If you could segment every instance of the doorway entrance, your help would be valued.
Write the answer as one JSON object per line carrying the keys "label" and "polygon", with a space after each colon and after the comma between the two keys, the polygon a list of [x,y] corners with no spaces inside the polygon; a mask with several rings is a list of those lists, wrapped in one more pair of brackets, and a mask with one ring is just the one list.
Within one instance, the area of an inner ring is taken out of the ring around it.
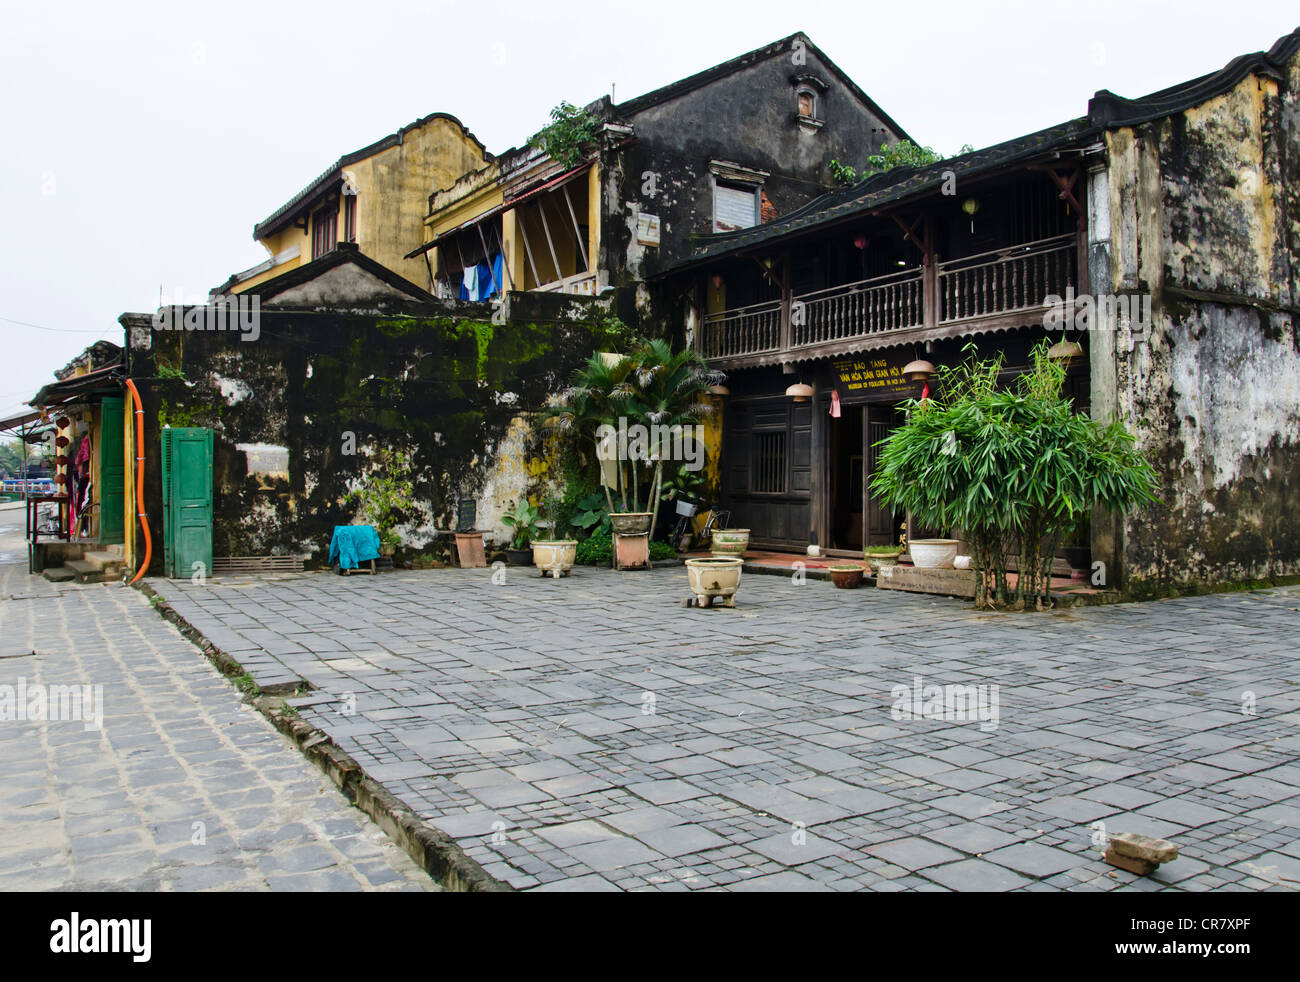
{"label": "doorway entrance", "polygon": [[871,404],[865,407],[866,423],[864,456],[865,462],[865,484],[864,501],[866,545],[892,545],[898,542],[901,534],[904,515],[896,513],[871,492],[869,482],[876,469],[879,450],[878,444],[903,422],[903,415],[898,409],[898,404]]}
{"label": "doorway entrance", "polygon": [[860,551],[863,547],[864,511],[864,482],[867,474],[864,465],[864,435],[865,407],[844,407],[841,417],[830,419],[830,440],[831,540],[829,544],[831,548]]}

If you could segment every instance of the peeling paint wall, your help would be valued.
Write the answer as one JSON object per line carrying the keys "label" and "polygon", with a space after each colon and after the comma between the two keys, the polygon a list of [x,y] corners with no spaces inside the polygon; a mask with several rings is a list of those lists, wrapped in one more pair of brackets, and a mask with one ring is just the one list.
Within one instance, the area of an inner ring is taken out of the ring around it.
{"label": "peeling paint wall", "polygon": [[1094,377],[1114,380],[1115,404],[1156,466],[1163,485],[1162,502],[1128,518],[1116,531],[1125,591],[1135,596],[1154,596],[1205,586],[1300,575],[1300,410],[1300,339],[1297,335],[1296,271],[1300,241],[1300,56],[1281,81],[1249,75],[1229,92],[1176,115],[1108,133],[1109,179],[1109,269],[1094,264],[1094,293],[1105,289],[1097,280],[1109,279],[1115,294],[1152,295],[1152,330],[1137,333],[1126,322],[1106,344],[1094,345]]}

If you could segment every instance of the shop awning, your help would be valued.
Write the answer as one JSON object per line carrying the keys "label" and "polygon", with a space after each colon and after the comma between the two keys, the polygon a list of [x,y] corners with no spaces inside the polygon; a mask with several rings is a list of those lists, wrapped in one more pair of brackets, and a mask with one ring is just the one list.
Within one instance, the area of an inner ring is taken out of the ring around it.
{"label": "shop awning", "polygon": [[113,376],[122,372],[121,366],[114,364],[94,370],[83,375],[73,377],[44,386],[31,401],[33,406],[48,407],[73,401],[90,393],[99,392],[111,393],[117,390],[119,384]]}

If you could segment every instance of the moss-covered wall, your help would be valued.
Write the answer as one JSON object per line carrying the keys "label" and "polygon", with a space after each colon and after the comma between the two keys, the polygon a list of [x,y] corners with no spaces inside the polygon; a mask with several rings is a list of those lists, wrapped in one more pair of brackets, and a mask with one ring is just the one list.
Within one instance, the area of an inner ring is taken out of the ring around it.
{"label": "moss-covered wall", "polygon": [[[478,526],[503,537],[498,518],[507,500],[534,487],[545,468],[530,434],[529,417],[605,339],[604,310],[598,300],[549,299],[529,302],[499,324],[433,309],[425,316],[262,310],[260,337],[242,342],[238,333],[150,331],[146,317],[131,326],[131,372],[141,390],[146,414],[147,492],[156,543],[161,542],[161,481],[158,433],[163,425],[214,428],[214,555],[305,554],[323,562],[333,527],[354,521],[357,507],[344,499],[365,475],[374,450],[386,446],[413,454],[415,494],[399,525],[407,548],[441,548],[433,531],[452,527],[458,497],[478,499]],[[287,453],[287,469],[266,465]],[[156,548],[154,570],[158,572],[162,548]]]}

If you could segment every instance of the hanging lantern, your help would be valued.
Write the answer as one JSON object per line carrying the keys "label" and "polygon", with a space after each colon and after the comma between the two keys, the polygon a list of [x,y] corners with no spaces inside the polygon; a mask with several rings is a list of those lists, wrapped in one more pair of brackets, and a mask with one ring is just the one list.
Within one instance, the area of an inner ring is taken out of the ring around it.
{"label": "hanging lantern", "polygon": [[1082,356],[1084,352],[1083,347],[1077,342],[1064,339],[1049,347],[1048,354],[1049,359],[1068,362],[1076,357]]}
{"label": "hanging lantern", "polygon": [[721,290],[724,284],[724,280],[721,274],[716,273],[712,275],[711,281],[715,290]]}
{"label": "hanging lantern", "polygon": [[853,241],[854,246],[859,250],[864,250],[869,242],[865,235],[858,235]]}
{"label": "hanging lantern", "polygon": [[969,198],[962,202],[961,208],[972,220],[970,224],[971,233],[974,232],[973,216],[980,210],[980,204],[978,200],[973,198]]}
{"label": "hanging lantern", "polygon": [[785,394],[793,399],[794,402],[806,402],[810,400],[814,393],[812,386],[801,382],[790,386],[785,390]]}
{"label": "hanging lantern", "polygon": [[730,391],[729,388],[721,384],[710,387],[709,392],[713,395],[720,397],[724,397],[730,395]]}

